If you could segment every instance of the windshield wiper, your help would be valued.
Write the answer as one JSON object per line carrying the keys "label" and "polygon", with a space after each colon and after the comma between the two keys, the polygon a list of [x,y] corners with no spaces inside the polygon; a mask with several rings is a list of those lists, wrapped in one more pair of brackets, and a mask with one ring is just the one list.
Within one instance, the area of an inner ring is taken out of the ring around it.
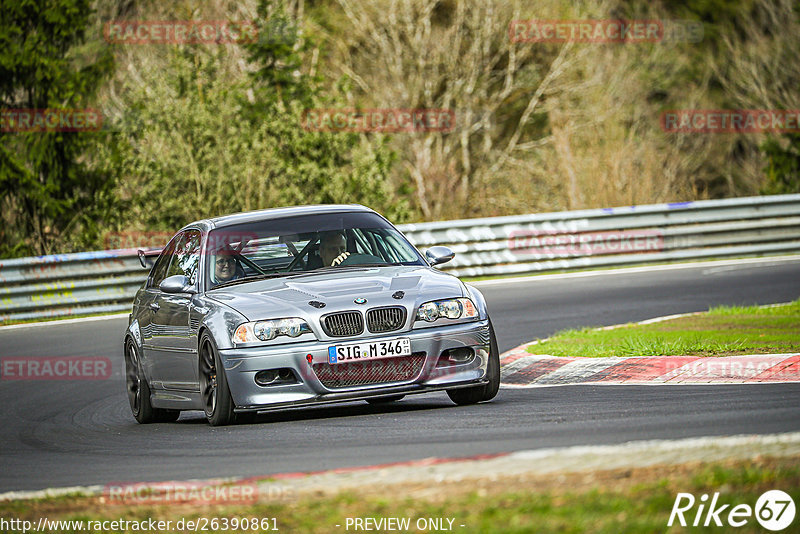
{"label": "windshield wiper", "polygon": [[214,286],[212,290],[216,289],[260,280],[290,276],[298,273],[291,272],[274,272],[272,273],[267,273],[240,278],[220,283]]}
{"label": "windshield wiper", "polygon": [[327,266],[319,267],[308,272],[308,274],[328,272],[332,272],[344,270],[354,270],[379,266],[384,266],[388,264],[359,264],[357,265],[347,265]]}
{"label": "windshield wiper", "polygon": [[349,265],[325,266],[316,268],[310,271],[295,273],[299,276],[302,276],[332,272],[347,270],[356,270],[369,268],[393,266],[400,266],[405,264],[397,262],[398,263],[368,263]]}
{"label": "windshield wiper", "polygon": [[355,270],[367,268],[394,266],[400,266],[404,263],[396,262],[390,263],[368,263],[352,265],[323,266],[310,271],[275,272],[271,273],[260,274],[232,280],[215,285],[211,290],[256,281],[267,279],[285,277],[300,277],[331,272],[347,270]]}

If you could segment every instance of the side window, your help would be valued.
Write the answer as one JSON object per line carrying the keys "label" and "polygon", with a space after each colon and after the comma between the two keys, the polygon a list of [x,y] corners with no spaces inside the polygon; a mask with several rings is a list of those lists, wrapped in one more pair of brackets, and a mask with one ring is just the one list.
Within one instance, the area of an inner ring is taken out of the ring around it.
{"label": "side window", "polygon": [[197,230],[189,230],[183,234],[177,242],[173,255],[173,259],[167,271],[167,276],[182,275],[186,276],[190,283],[194,284],[196,281],[200,258],[201,233]]}
{"label": "side window", "polygon": [[154,265],[148,287],[158,287],[162,281],[166,278],[168,269],[173,253],[176,242],[180,240],[182,236],[179,236],[172,239],[164,249]]}

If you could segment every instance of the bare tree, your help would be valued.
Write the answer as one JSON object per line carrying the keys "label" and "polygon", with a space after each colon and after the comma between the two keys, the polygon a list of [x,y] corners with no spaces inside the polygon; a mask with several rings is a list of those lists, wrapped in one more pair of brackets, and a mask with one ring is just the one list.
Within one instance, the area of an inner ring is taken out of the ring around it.
{"label": "bare tree", "polygon": [[[339,47],[332,64],[355,84],[349,100],[367,107],[427,107],[455,109],[458,118],[453,132],[402,134],[396,142],[404,169],[413,182],[417,205],[426,219],[505,214],[543,209],[568,209],[694,198],[704,192],[693,188],[697,170],[703,167],[714,148],[714,139],[664,134],[659,126],[660,103],[650,103],[653,71],[662,76],[657,82],[668,86],[676,82],[688,59],[686,51],[662,44],[540,43],[513,42],[509,35],[509,22],[521,19],[610,19],[620,6],[614,1],[592,4],[554,2],[538,4],[534,8],[521,1],[486,1],[388,0],[376,2],[338,1],[348,22],[346,39],[333,43]],[[678,89],[677,98],[698,105],[706,101],[708,78]],[[646,7],[641,17],[663,18],[657,7]]]}
{"label": "bare tree", "polygon": [[[493,211],[486,208],[499,196],[486,191],[494,176],[520,166],[520,156],[542,144],[540,129],[531,126],[544,114],[543,102],[551,94],[553,85],[582,55],[572,50],[572,44],[543,46],[512,42],[509,36],[509,23],[526,15],[521,1],[459,0],[448,4],[437,0],[364,2],[337,0],[349,22],[347,41],[339,42],[338,70],[354,81],[355,89],[350,95],[352,103],[378,107],[435,108],[453,109],[456,115],[455,128],[447,132],[405,134],[399,142],[403,153],[403,167],[414,182],[417,204],[426,219],[467,216]],[[544,8],[556,13],[559,7],[554,3]]]}
{"label": "bare tree", "polygon": [[742,31],[729,31],[722,35],[723,53],[713,59],[712,64],[714,71],[729,95],[743,106],[765,109],[800,109],[800,64],[797,60],[797,55],[800,50],[800,10],[793,0],[757,0],[752,8],[752,17],[742,21]]}

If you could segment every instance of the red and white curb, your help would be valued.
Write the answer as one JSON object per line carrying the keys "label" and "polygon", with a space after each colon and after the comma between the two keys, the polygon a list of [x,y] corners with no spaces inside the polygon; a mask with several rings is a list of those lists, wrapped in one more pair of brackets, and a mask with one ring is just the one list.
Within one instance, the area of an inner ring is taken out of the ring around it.
{"label": "red and white curb", "polygon": [[531,344],[525,344],[501,355],[501,384],[506,387],[530,387],[548,385],[584,384],[674,384],[749,383],[800,382],[800,354],[777,354],[710,357],[681,356],[588,358],[584,357],[558,357],[530,354],[526,349]]}
{"label": "red and white curb", "polygon": [[[800,382],[800,353],[748,355],[719,357],[680,356],[618,357],[556,357],[548,355],[530,354],[529,348],[549,339],[545,338],[526,343],[500,355],[502,386],[511,388],[575,384],[687,384]],[[699,315],[705,312],[692,312],[653,318],[631,324],[646,325],[689,316]],[[598,330],[611,330],[630,325],[619,324],[598,328]],[[783,306],[791,303],[782,303],[761,306],[767,308]]]}

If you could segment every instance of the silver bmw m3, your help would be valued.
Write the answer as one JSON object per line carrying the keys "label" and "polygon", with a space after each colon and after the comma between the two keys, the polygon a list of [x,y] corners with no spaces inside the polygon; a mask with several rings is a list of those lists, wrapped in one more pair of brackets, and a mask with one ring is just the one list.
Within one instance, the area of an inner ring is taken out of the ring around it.
{"label": "silver bmw m3", "polygon": [[[139,423],[175,421],[182,410],[203,410],[211,426],[251,419],[256,412],[361,399],[371,403],[394,402],[409,394],[444,391],[459,405],[488,401],[497,394],[500,378],[498,347],[484,298],[478,290],[433,267],[452,259],[453,253],[445,247],[433,247],[421,255],[389,221],[370,209],[356,205],[328,205],[276,209],[244,213],[194,222],[181,229],[157,257],[143,286],[137,291],[124,340],[127,391],[132,413]],[[139,251],[142,266],[148,266],[146,253]]]}

